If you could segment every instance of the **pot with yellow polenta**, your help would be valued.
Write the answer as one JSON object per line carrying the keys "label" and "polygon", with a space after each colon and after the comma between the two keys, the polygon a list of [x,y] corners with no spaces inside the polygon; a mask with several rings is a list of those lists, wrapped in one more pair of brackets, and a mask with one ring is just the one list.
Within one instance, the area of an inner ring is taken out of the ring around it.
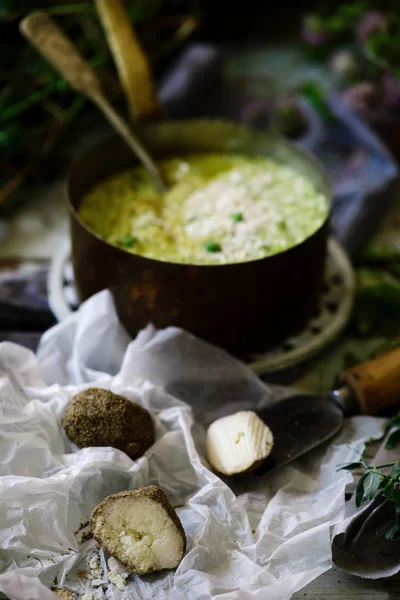
{"label": "pot with yellow polenta", "polygon": [[105,288],[111,289],[120,319],[133,337],[150,322],[160,329],[169,326],[180,327],[243,358],[271,347],[302,328],[317,308],[326,257],[331,198],[331,190],[324,170],[314,158],[276,134],[253,130],[230,122],[198,120],[181,122],[163,122],[140,128],[138,134],[155,159],[169,190],[163,195],[157,190],[148,174],[121,140],[114,136],[95,146],[73,165],[68,179],[68,196],[75,277],[81,301]]}

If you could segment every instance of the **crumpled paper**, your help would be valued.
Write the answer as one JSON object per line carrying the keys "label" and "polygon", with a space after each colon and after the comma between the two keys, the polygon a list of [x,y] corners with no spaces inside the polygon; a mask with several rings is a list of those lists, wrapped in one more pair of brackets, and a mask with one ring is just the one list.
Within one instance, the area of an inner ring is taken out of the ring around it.
{"label": "crumpled paper", "polygon": [[[88,520],[94,506],[109,493],[155,483],[164,490],[177,511],[188,537],[187,553],[175,572],[164,572],[145,577],[131,577],[125,592],[110,584],[93,591],[93,599],[247,600],[254,599],[285,600],[331,566],[331,527],[344,518],[344,489],[353,478],[349,472],[336,472],[336,464],[354,459],[354,450],[362,450],[365,440],[382,433],[383,420],[369,417],[352,417],[335,440],[274,474],[260,478],[255,475],[223,481],[209,470],[204,455],[205,424],[221,414],[244,408],[256,409],[284,395],[285,389],[264,385],[245,365],[216,348],[174,327],[159,332],[150,325],[132,342],[118,322],[111,296],[106,290],[91,298],[72,316],[43,335],[37,357],[30,351],[8,342],[0,344],[0,444],[1,456],[0,501],[0,591],[13,600],[55,600],[52,585],[78,592],[78,598],[91,589],[90,582],[76,574],[87,569],[87,556],[97,547],[93,540],[82,541],[78,531]],[[109,388],[141,404],[151,412],[156,426],[156,443],[135,463],[120,451],[108,447],[77,449],[65,438],[59,421],[67,404],[74,394],[90,386]]]}

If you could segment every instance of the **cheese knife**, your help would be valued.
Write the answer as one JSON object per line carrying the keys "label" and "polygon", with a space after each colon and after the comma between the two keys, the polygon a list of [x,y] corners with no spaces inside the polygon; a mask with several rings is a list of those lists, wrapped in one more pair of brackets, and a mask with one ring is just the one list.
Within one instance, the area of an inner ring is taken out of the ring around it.
{"label": "cheese knife", "polygon": [[264,463],[256,471],[261,475],[272,471],[288,463],[327,441],[341,430],[345,417],[358,412],[362,414],[376,415],[400,403],[400,347],[383,355],[342,372],[340,377],[341,385],[338,389],[332,390],[325,396],[315,396],[308,394],[294,395],[256,412],[272,431],[274,438],[274,446],[271,453]]}

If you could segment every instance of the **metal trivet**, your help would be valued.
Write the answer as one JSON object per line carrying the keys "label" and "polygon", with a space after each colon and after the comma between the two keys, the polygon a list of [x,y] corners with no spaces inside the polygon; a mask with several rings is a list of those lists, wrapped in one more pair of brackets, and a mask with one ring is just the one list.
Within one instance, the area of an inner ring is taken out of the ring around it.
{"label": "metal trivet", "polygon": [[[329,242],[323,292],[321,296],[319,310],[300,333],[286,340],[278,346],[264,354],[257,354],[249,365],[252,370],[258,374],[276,371],[296,365],[315,355],[337,338],[344,329],[349,319],[353,305],[355,284],[354,273],[349,259],[344,249],[335,239],[331,238]],[[70,255],[70,245],[66,242],[54,257],[49,272],[48,287],[50,307],[56,317],[60,322],[71,314],[78,308],[79,303],[74,284],[74,278]]]}

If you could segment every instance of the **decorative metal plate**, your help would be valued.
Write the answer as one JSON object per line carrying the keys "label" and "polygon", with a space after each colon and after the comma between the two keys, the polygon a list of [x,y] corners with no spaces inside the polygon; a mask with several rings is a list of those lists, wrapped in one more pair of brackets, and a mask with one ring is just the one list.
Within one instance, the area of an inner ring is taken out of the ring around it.
{"label": "decorative metal plate", "polygon": [[[344,249],[335,239],[331,238],[329,244],[323,291],[318,312],[298,335],[287,339],[277,347],[266,353],[255,356],[249,366],[255,373],[260,374],[276,371],[296,365],[315,355],[337,338],[341,334],[348,322],[353,305],[355,285],[354,274],[350,261]],[[67,317],[78,308],[79,303],[74,284],[74,278],[70,255],[70,247],[67,241],[54,257],[49,271],[48,286],[48,293],[50,306],[57,319],[61,321]]]}

